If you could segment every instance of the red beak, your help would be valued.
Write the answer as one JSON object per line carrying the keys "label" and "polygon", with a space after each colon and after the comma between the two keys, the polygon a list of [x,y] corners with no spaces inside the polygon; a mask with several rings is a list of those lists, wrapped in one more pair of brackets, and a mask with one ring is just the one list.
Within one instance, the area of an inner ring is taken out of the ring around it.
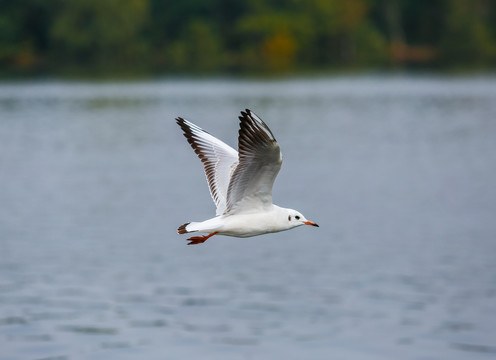
{"label": "red beak", "polygon": [[307,225],[316,226],[314,227],[319,227],[319,225],[312,221],[307,221],[303,224]]}

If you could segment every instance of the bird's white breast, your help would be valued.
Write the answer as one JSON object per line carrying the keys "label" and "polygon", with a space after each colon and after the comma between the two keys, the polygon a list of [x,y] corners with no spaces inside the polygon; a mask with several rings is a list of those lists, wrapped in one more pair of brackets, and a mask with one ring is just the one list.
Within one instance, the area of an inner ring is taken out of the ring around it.
{"label": "bird's white breast", "polygon": [[269,211],[237,214],[223,216],[222,219],[223,224],[217,233],[225,235],[240,237],[247,237],[259,235],[267,233],[277,232],[289,229],[284,213],[282,213],[278,207],[272,206]]}

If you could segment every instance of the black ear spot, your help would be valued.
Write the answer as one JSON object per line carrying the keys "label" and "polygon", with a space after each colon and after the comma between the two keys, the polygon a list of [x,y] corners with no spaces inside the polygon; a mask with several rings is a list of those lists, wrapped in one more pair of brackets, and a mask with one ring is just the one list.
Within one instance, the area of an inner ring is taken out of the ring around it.
{"label": "black ear spot", "polygon": [[291,215],[288,216],[288,221],[291,221]]}

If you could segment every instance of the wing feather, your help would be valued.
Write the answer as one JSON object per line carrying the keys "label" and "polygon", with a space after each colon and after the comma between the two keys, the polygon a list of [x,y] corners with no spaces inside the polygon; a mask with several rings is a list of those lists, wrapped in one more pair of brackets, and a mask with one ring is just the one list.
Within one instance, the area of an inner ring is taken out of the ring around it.
{"label": "wing feather", "polygon": [[227,205],[226,212],[231,213],[252,212],[272,206],[272,190],[273,184],[282,164],[282,158],[279,146],[270,129],[258,116],[248,109],[240,113],[240,127],[238,140],[239,162],[231,177],[227,194]]}
{"label": "wing feather", "polygon": [[180,117],[175,120],[183,131],[185,137],[203,164],[211,196],[216,206],[216,215],[221,215],[225,213],[227,207],[228,189],[231,177],[238,162],[238,152],[231,147],[194,124]]}

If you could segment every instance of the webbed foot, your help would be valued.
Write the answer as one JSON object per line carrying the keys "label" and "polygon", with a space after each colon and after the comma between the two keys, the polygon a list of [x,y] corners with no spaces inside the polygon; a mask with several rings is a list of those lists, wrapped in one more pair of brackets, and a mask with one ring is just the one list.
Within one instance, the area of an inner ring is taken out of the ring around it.
{"label": "webbed foot", "polygon": [[186,239],[190,241],[188,244],[189,245],[193,245],[200,244],[204,242],[209,238],[218,233],[216,232],[214,232],[207,235],[201,236],[196,236]]}

